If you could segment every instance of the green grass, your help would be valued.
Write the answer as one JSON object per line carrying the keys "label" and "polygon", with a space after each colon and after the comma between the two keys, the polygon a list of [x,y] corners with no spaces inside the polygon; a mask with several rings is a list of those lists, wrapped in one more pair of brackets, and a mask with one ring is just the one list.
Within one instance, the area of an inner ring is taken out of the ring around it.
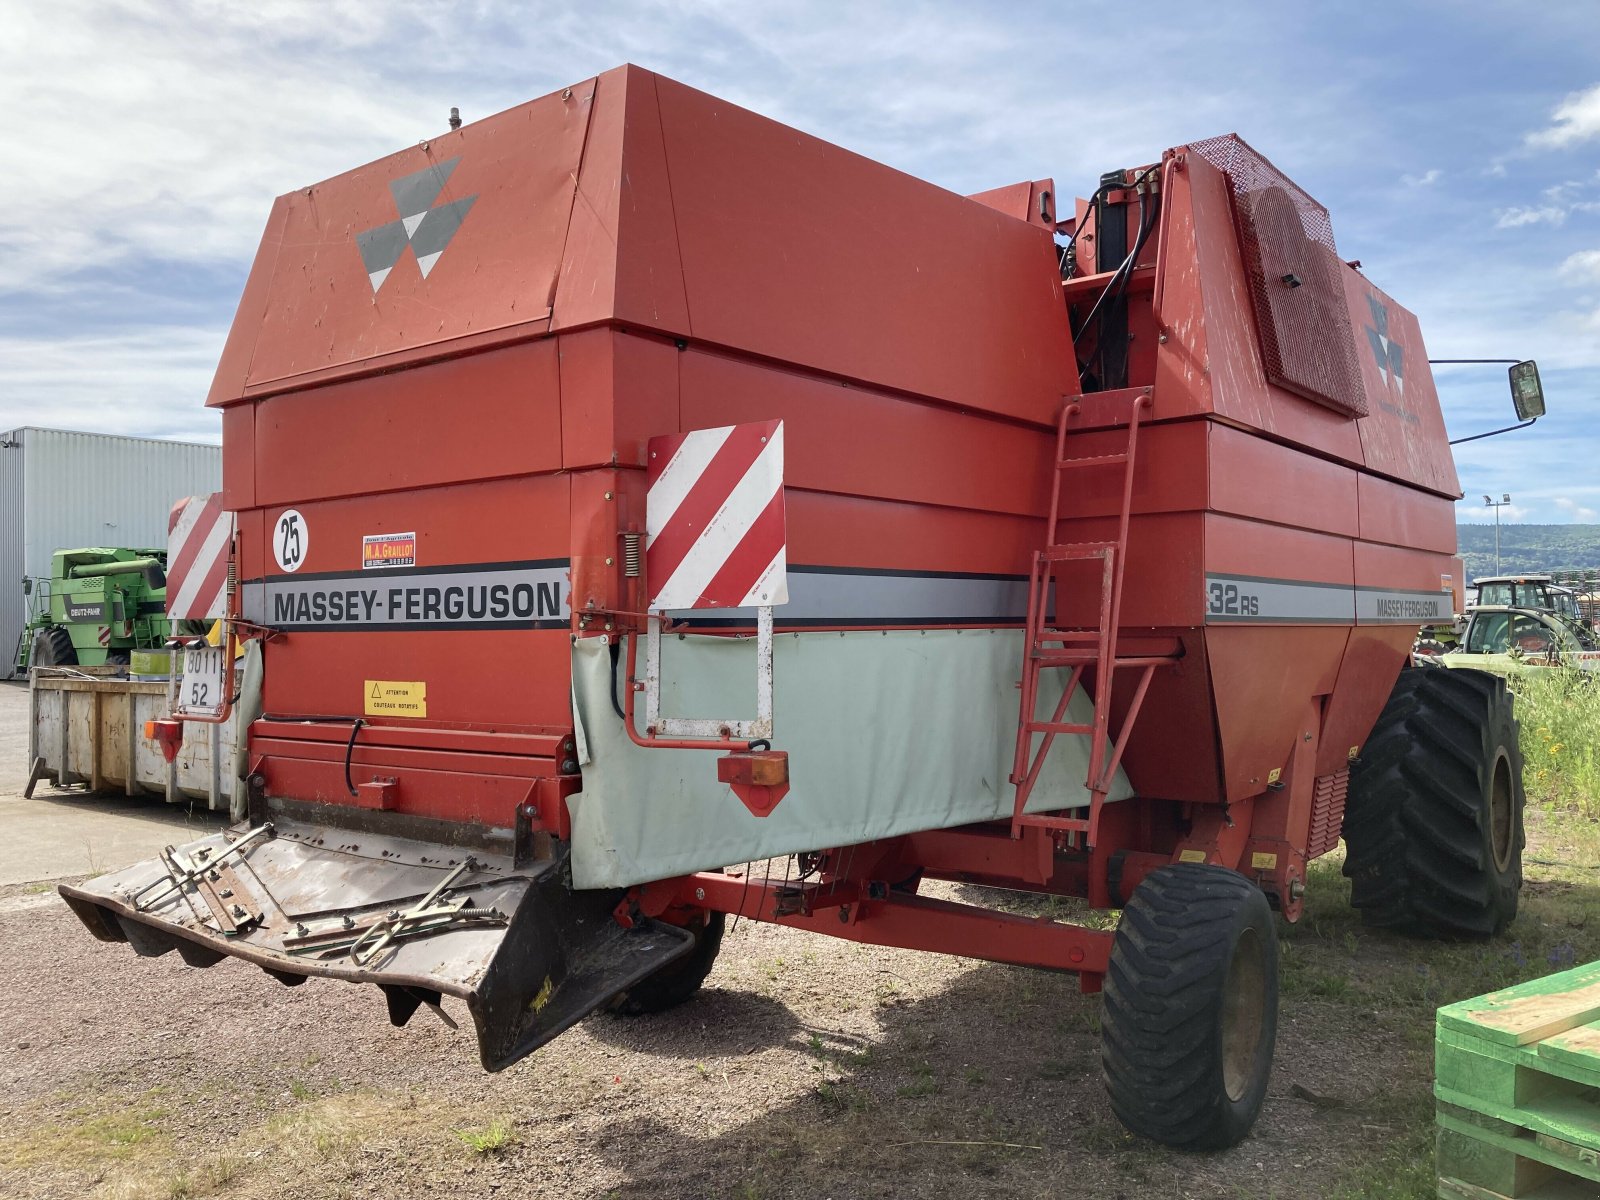
{"label": "green grass", "polygon": [[[1425,942],[1365,929],[1348,903],[1348,884],[1341,877],[1342,851],[1310,864],[1304,918],[1294,926],[1280,927],[1280,989],[1286,1004],[1334,1021],[1334,1029],[1353,1030],[1368,1026],[1398,1038],[1390,1080],[1375,1097],[1340,1097],[1365,1126],[1372,1147],[1327,1184],[1330,1200],[1430,1200],[1436,1194],[1433,1158],[1433,1034],[1437,1007],[1562,970],[1593,958],[1600,913],[1600,824],[1582,814],[1584,807],[1572,802],[1531,808],[1526,817],[1534,847],[1525,857],[1526,884],[1520,899],[1518,918],[1503,936],[1487,942]],[[1524,719],[1524,735],[1540,739],[1539,728]]]}
{"label": "green grass", "polygon": [[127,1160],[159,1148],[170,1140],[161,1125],[168,1110],[135,1102],[111,1111],[103,1111],[86,1104],[70,1109],[61,1120],[41,1122],[27,1127],[19,1126],[12,1136],[0,1142],[0,1164],[29,1165],[67,1159],[80,1162],[102,1162],[108,1160]]}
{"label": "green grass", "polygon": [[913,1099],[936,1094],[941,1090],[932,1065],[925,1060],[913,1065],[912,1071],[913,1077],[909,1082],[897,1088],[896,1093],[897,1097],[903,1099]]}
{"label": "green grass", "polygon": [[455,1131],[457,1138],[474,1153],[481,1155],[496,1154],[516,1144],[516,1138],[509,1120],[502,1118],[494,1120],[489,1126],[479,1129],[459,1129]]}
{"label": "green grass", "polygon": [[1572,671],[1528,672],[1512,680],[1521,730],[1525,787],[1530,801],[1551,807],[1573,809],[1592,819],[1600,818],[1600,688],[1594,674]]}

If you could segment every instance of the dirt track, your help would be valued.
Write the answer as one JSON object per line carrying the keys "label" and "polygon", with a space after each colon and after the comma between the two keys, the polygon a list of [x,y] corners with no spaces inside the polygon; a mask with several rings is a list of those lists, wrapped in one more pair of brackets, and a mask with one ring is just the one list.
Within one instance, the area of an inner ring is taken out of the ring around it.
{"label": "dirt track", "polygon": [[[1393,1131],[1388,1085],[1395,1070],[1426,1070],[1426,1057],[1407,1022],[1308,997],[1285,1000],[1272,1093],[1256,1133],[1234,1152],[1205,1158],[1172,1154],[1127,1137],[1109,1111],[1098,1079],[1097,999],[1078,996],[1073,978],[853,945],[744,922],[730,938],[704,992],[668,1016],[627,1020],[597,1015],[501,1076],[480,1074],[469,1034],[451,1032],[424,1010],[407,1029],[390,1029],[378,993],[317,980],[292,990],[237,961],[202,971],[92,941],[51,893],[14,888],[0,892],[0,949],[8,980],[0,1000],[0,1192],[6,1196],[546,1197],[1326,1196],[1355,1154],[1370,1156]],[[475,1153],[457,1131],[501,1140],[500,1147]],[[1324,1103],[1291,1096],[1298,1083]]]}

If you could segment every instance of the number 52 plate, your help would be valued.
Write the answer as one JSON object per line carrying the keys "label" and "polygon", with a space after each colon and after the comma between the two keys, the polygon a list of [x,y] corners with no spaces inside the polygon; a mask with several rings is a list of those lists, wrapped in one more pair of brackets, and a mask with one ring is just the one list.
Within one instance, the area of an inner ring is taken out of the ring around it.
{"label": "number 52 plate", "polygon": [[181,716],[215,717],[221,714],[224,703],[223,681],[224,661],[224,649],[219,647],[201,646],[184,648],[179,683],[177,713]]}

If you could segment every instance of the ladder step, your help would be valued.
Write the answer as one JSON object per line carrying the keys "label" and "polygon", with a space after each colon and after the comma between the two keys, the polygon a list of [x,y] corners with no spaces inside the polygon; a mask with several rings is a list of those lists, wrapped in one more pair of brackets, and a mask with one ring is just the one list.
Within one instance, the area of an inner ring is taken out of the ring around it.
{"label": "ladder step", "polygon": [[1124,452],[1103,455],[1089,456],[1057,460],[1056,465],[1058,469],[1067,469],[1081,467],[1109,465],[1119,463],[1126,463],[1128,455]]}
{"label": "ladder step", "polygon": [[1093,732],[1094,728],[1092,724],[1065,722],[1060,723],[1037,721],[1031,721],[1027,723],[1027,730],[1032,733],[1077,734],[1087,735]]}
{"label": "ladder step", "polygon": [[1037,562],[1054,562],[1102,558],[1117,548],[1117,542],[1107,542],[1060,543],[1049,546],[1039,553]]}
{"label": "ladder step", "polygon": [[1097,663],[1099,659],[1098,649],[1088,648],[1076,650],[1070,649],[1040,649],[1030,652],[1030,659],[1040,667],[1067,666],[1083,663]]}
{"label": "ladder step", "polygon": [[1046,627],[1040,630],[1035,639],[1036,643],[1046,642],[1077,643],[1098,643],[1101,635],[1097,630],[1059,630]]}
{"label": "ladder step", "polygon": [[[1101,658],[1096,648],[1073,649],[1036,649],[1030,652],[1030,660],[1042,668],[1090,663],[1098,664]],[[1181,661],[1178,655],[1151,655],[1147,656],[1113,656],[1108,664],[1113,670],[1134,667],[1174,665]]]}

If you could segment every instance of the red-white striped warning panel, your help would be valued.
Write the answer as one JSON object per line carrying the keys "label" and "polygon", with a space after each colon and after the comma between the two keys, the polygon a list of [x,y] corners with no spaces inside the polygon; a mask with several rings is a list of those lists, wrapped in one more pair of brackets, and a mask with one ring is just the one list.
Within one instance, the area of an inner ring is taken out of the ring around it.
{"label": "red-white striped warning panel", "polygon": [[646,574],[651,591],[650,608],[661,610],[778,606],[787,602],[786,533],[783,486],[783,425],[776,420],[693,431],[648,441]]}
{"label": "red-white striped warning panel", "polygon": [[223,508],[221,492],[204,496],[188,497],[174,505],[169,516],[169,527],[166,594],[168,617],[174,619],[209,619],[226,615],[226,593],[227,571],[234,530],[234,515]]}

